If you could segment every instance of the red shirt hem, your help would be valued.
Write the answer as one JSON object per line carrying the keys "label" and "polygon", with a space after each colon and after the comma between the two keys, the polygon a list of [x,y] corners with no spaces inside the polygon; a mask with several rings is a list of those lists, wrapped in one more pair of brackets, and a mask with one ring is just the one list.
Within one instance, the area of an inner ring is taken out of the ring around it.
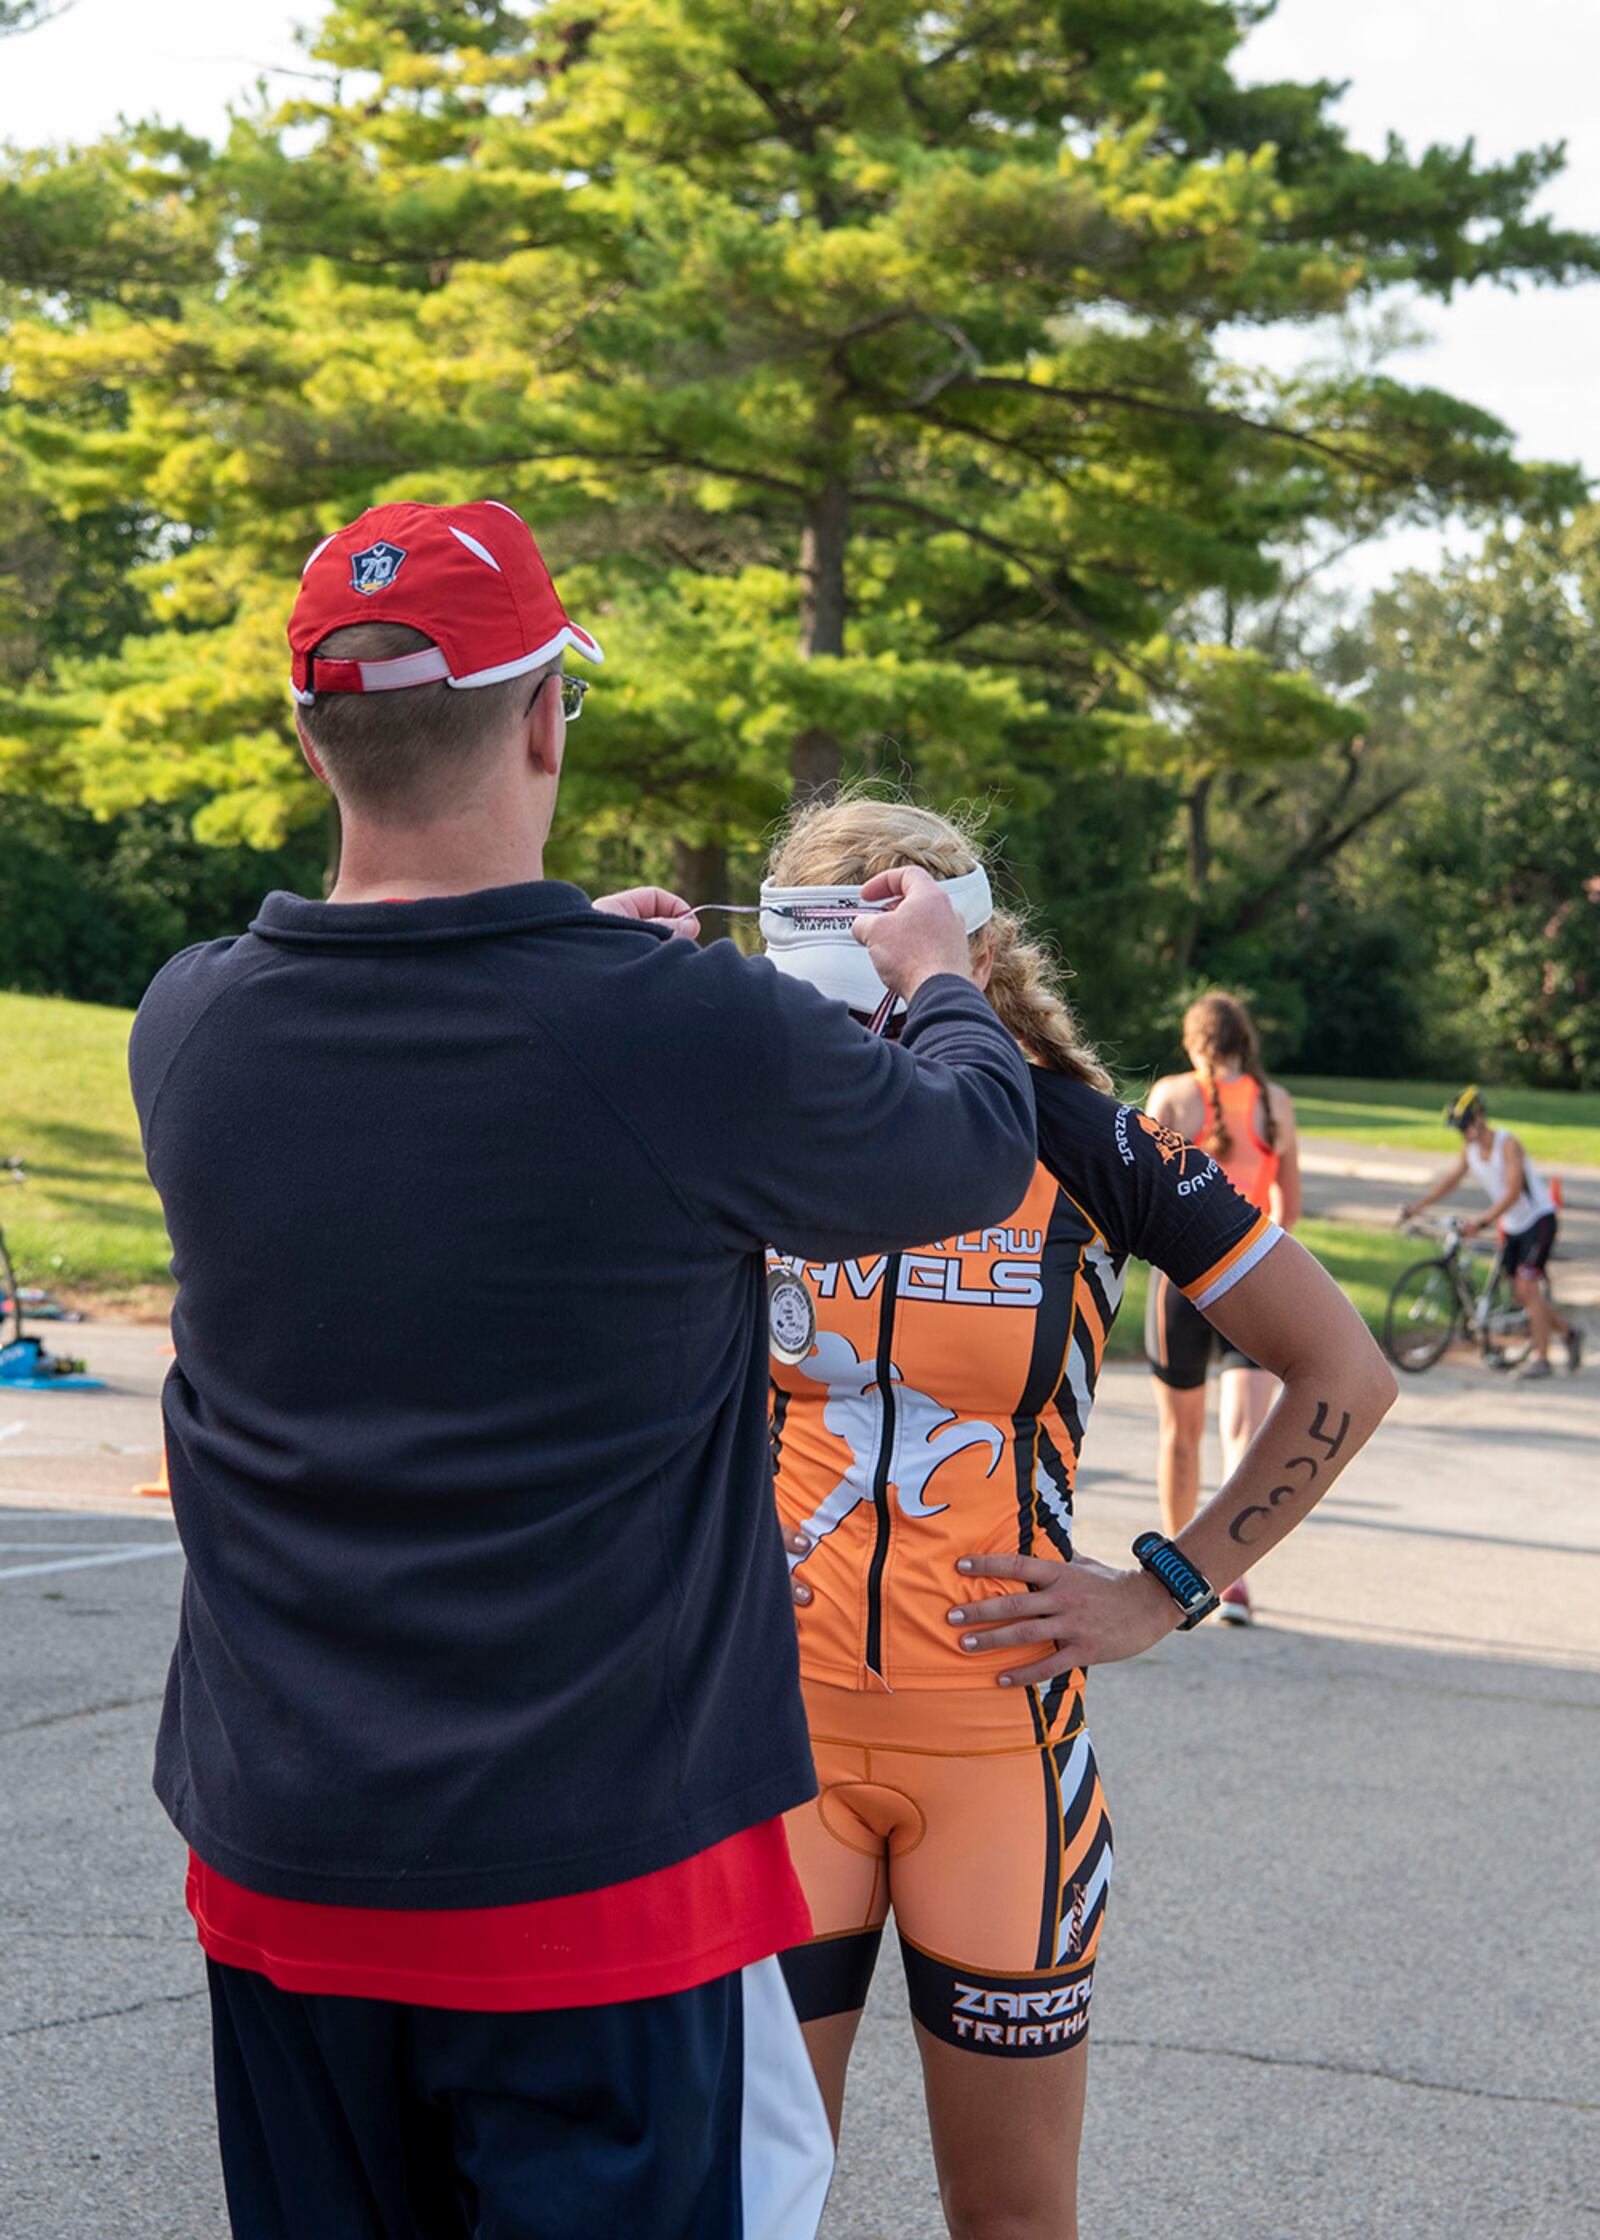
{"label": "red shirt hem", "polygon": [[781,1818],[736,1835],[668,1869],[576,1896],[508,1907],[410,1911],[326,1905],[264,1897],[226,1879],[191,1852],[185,1897],[204,1952],[220,1963],[259,1973],[285,1991],[359,1997],[464,2011],[505,2012],[610,2004],[686,1991],[811,1938],[811,1917],[792,1865]]}

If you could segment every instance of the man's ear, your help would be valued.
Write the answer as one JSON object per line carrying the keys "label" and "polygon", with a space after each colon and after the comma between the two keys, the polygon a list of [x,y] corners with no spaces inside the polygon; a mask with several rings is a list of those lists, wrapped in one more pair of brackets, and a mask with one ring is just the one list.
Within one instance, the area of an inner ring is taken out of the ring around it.
{"label": "man's ear", "polygon": [[559,677],[553,675],[537,694],[527,717],[526,736],[529,758],[543,774],[553,779],[560,777],[564,752],[566,725],[561,703]]}
{"label": "man's ear", "polygon": [[330,784],[326,771],[310,741],[297,706],[295,712],[295,727],[303,756],[316,778],[326,786]]}

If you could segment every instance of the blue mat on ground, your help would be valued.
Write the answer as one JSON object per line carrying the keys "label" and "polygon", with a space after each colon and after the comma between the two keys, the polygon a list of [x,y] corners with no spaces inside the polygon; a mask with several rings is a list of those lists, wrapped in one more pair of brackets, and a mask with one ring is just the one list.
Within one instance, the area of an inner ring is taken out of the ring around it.
{"label": "blue mat on ground", "polygon": [[0,1392],[15,1391],[42,1391],[106,1389],[106,1380],[86,1374],[9,1376],[0,1371]]}

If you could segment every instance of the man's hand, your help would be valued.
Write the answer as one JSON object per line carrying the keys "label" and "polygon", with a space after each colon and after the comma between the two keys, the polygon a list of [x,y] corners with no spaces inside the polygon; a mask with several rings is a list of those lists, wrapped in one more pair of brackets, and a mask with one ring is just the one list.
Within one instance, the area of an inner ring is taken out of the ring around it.
{"label": "man's hand", "polygon": [[1481,1234],[1489,1225],[1488,1218],[1471,1218],[1460,1223],[1460,1232],[1463,1238],[1474,1238]]}
{"label": "man's hand", "polygon": [[1181,1613],[1163,1587],[1141,1568],[1122,1573],[1081,1555],[1069,1563],[1021,1555],[985,1554],[961,1558],[956,1569],[976,1576],[1019,1579],[1034,1591],[997,1596],[953,1608],[947,1613],[950,1624],[962,1627],[961,1648],[969,1652],[1048,1644],[1050,1652],[1037,1661],[1009,1669],[998,1676],[999,1686],[1038,1685],[1069,1670],[1138,1656],[1175,1629]]}
{"label": "man's hand", "polygon": [[625,890],[598,898],[592,903],[595,910],[657,926],[676,934],[698,939],[700,924],[692,908],[683,898],[659,887],[645,886]]}
{"label": "man's hand", "polygon": [[862,902],[896,902],[894,909],[856,918],[852,928],[855,939],[865,946],[884,985],[908,1004],[925,980],[949,972],[969,980],[973,978],[969,939],[959,916],[929,873],[919,867],[903,866],[879,874],[862,887]]}

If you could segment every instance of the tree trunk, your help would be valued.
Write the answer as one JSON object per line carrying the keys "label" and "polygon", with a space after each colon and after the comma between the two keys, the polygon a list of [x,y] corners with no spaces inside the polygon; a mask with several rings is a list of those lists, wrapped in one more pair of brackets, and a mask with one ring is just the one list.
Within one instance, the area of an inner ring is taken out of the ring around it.
{"label": "tree trunk", "polygon": [[[801,650],[806,658],[842,655],[847,604],[845,562],[849,523],[849,494],[842,480],[831,476],[809,501],[801,541]],[[795,805],[820,797],[829,798],[837,791],[842,767],[842,748],[836,736],[818,726],[796,734],[790,755]]]}
{"label": "tree trunk", "polygon": [[[676,837],[673,843],[672,880],[675,891],[694,904],[727,900],[728,871],[726,845],[720,840],[695,843]],[[703,944],[727,934],[729,921],[724,918],[704,920],[699,938]]]}
{"label": "tree trunk", "polygon": [[1199,936],[1211,866],[1211,852],[1208,819],[1209,802],[1215,779],[1215,772],[1201,773],[1184,799],[1186,823],[1186,880],[1188,904],[1185,920],[1176,948],[1175,961],[1185,970],[1191,965]]}

